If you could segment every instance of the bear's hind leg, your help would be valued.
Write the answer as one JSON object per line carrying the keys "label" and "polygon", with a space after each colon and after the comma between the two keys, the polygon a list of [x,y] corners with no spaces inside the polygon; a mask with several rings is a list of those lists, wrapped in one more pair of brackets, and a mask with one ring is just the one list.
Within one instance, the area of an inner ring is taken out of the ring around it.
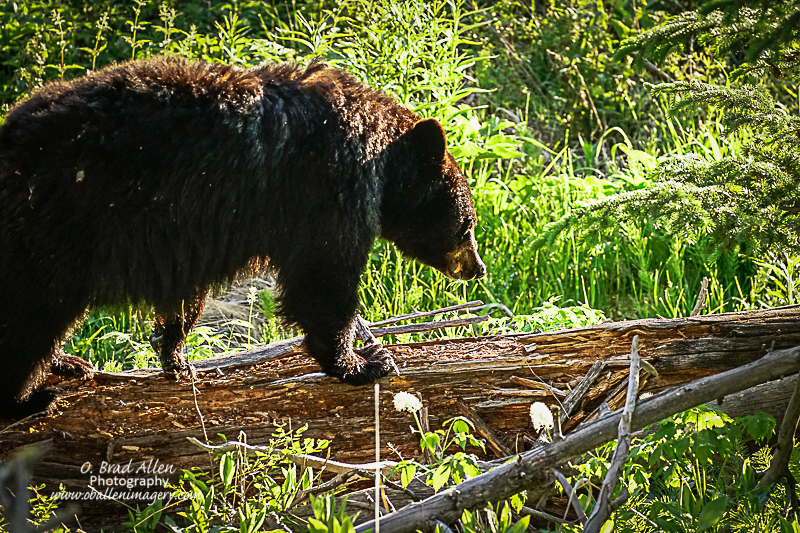
{"label": "bear's hind leg", "polygon": [[202,314],[208,290],[202,290],[193,299],[185,301],[183,308],[180,313],[161,312],[157,308],[153,331],[149,338],[151,344],[159,357],[163,372],[172,375],[187,375],[192,372],[191,367],[182,354],[186,336],[196,323]]}
{"label": "bear's hind leg", "polygon": [[61,340],[69,331],[69,327],[61,324],[74,322],[56,314],[41,312],[48,320],[20,320],[14,323],[6,322],[10,327],[1,328],[5,333],[0,340],[0,362],[3,366],[3,371],[0,375],[0,417],[19,418],[35,413],[45,411],[56,396],[52,391],[38,388],[48,370],[58,375],[71,378],[83,378],[90,377],[94,370],[92,364],[78,357],[66,355],[60,348]]}
{"label": "bear's hind leg", "polygon": [[55,350],[55,356],[49,370],[54,374],[69,379],[88,379],[92,377],[94,373],[94,366],[88,361],[79,357],[66,354],[61,348]]}

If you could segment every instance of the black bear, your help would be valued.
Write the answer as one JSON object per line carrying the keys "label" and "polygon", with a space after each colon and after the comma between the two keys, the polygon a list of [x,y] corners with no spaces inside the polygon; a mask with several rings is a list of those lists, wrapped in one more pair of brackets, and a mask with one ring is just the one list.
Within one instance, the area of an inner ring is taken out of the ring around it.
{"label": "black bear", "polygon": [[73,81],[50,83],[9,111],[0,133],[0,412],[15,415],[44,408],[53,397],[37,389],[43,371],[90,374],[90,365],[62,353],[60,343],[89,307],[126,303],[153,305],[157,316],[151,341],[157,347],[164,372],[181,374],[189,368],[181,354],[185,335],[200,316],[209,287],[227,282],[255,265],[267,262],[280,283],[279,310],[284,318],[304,329],[306,347],[325,373],[352,385],[367,384],[387,374],[393,362],[381,345],[352,349],[358,304],[357,289],[373,241],[378,235],[394,243],[400,251],[457,279],[473,279],[486,273],[473,237],[476,219],[469,186],[446,147],[444,131],[435,119],[421,119],[391,98],[316,60],[304,69],[286,63],[249,69],[164,57],[112,66]]}

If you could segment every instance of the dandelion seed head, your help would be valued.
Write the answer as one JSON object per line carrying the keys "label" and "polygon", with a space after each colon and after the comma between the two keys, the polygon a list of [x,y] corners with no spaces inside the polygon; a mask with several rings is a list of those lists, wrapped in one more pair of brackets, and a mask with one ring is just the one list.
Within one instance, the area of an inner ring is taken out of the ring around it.
{"label": "dandelion seed head", "polygon": [[530,415],[532,423],[535,429],[539,430],[542,428],[554,428],[554,422],[552,413],[545,403],[539,402],[534,402],[530,408]]}
{"label": "dandelion seed head", "polygon": [[394,395],[394,406],[397,411],[406,411],[410,413],[414,413],[422,408],[422,403],[417,397],[407,392],[403,391]]}

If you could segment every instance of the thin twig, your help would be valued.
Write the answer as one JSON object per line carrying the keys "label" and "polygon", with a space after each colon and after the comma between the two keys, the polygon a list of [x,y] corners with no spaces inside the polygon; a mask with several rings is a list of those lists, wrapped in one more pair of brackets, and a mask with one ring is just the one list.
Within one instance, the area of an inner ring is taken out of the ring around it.
{"label": "thin twig", "polygon": [[486,315],[457,319],[409,324],[400,326],[392,326],[381,328],[371,329],[371,333],[377,337],[388,335],[404,334],[422,332],[445,328],[471,325],[487,321],[491,318]]}
{"label": "thin twig", "polygon": [[612,458],[610,466],[599,493],[592,513],[584,529],[584,533],[597,533],[610,516],[611,496],[621,475],[624,464],[627,458],[631,440],[631,424],[638,391],[639,375],[639,357],[638,352],[639,336],[635,335],[632,341],[630,370],[626,402],[619,423],[617,445]]}
{"label": "thin twig", "polygon": [[543,511],[524,506],[520,509],[520,514],[527,515],[543,520],[554,523],[562,524],[567,525],[571,525],[575,522],[567,520],[561,518]]}
{"label": "thin twig", "polygon": [[559,471],[554,469],[553,471],[556,477],[563,488],[569,499],[568,505],[572,505],[576,513],[581,524],[585,524],[587,519],[585,513],[575,492],[575,490],[580,484],[576,485],[575,489],[571,486],[564,475]]}
{"label": "thin twig", "polygon": [[314,494],[314,495],[327,492],[335,489],[341,486],[358,480],[362,478],[357,470],[338,475],[332,479],[319,485],[300,491],[288,507],[290,509],[302,503],[309,498],[309,495]]}
{"label": "thin twig", "polygon": [[772,484],[778,481],[788,470],[789,462],[793,448],[794,437],[800,416],[800,379],[798,379],[793,393],[785,412],[778,435],[775,453],[768,468],[764,473],[756,488]]}
{"label": "thin twig", "polygon": [[530,389],[539,390],[544,390],[553,394],[554,397],[563,398],[567,396],[567,392],[542,382],[516,376],[511,376],[510,382],[517,385],[523,386]]}
{"label": "thin twig", "polygon": [[[379,414],[380,404],[380,384],[375,382],[374,387],[375,426],[375,464],[380,465],[380,418]],[[375,467],[375,507],[374,511],[375,529],[375,533],[380,533],[380,495],[381,473],[380,466]]]}
{"label": "thin twig", "polygon": [[208,445],[191,436],[186,439],[199,448],[216,453],[238,450],[242,450],[250,457],[266,453],[282,453],[286,458],[299,465],[307,465],[319,469],[323,468],[333,473],[342,474],[352,471],[360,472],[362,477],[372,479],[374,472],[378,467],[383,475],[388,475],[398,463],[393,461],[381,461],[377,463],[352,464],[340,462],[304,454],[290,454],[281,449],[277,449],[269,446],[256,446],[234,441],[229,441],[222,445]]}
{"label": "thin twig", "polygon": [[383,479],[383,484],[388,487],[397,491],[403,492],[405,494],[413,501],[421,501],[423,498],[418,495],[414,492],[407,488],[388,479]]}
{"label": "thin twig", "polygon": [[708,292],[708,288],[709,278],[703,277],[701,284],[701,288],[697,297],[695,305],[690,314],[690,316],[698,316],[699,314],[705,306]]}
{"label": "thin twig", "polygon": [[465,303],[446,307],[429,311],[416,311],[412,313],[396,316],[369,324],[372,327],[382,326],[406,320],[423,317],[470,308],[483,305],[483,301],[479,300],[475,300]]}

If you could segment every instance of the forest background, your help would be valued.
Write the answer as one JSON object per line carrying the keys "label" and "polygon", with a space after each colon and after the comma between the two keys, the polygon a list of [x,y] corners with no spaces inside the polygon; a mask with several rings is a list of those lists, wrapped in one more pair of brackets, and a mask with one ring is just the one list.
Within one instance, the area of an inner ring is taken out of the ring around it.
{"label": "forest background", "polygon": [[[289,2],[158,1],[130,0],[99,2],[25,0],[0,5],[0,120],[15,103],[51,79],[79,77],[117,61],[169,54],[246,66],[290,60],[304,65],[317,56],[398,99],[420,115],[437,117],[447,132],[449,148],[470,180],[478,216],[477,240],[489,274],[472,283],[453,282],[429,268],[402,258],[390,243],[376,242],[360,291],[364,317],[373,321],[418,309],[427,310],[481,298],[494,318],[484,325],[426,335],[456,335],[570,327],[631,318],[688,316],[704,278],[710,279],[706,314],[796,304],[800,282],[800,255],[794,245],[778,242],[766,249],[753,239],[722,241],[711,231],[677,231],[654,210],[652,216],[601,220],[589,231],[567,228],[554,238],[546,231],[568,214],[622,194],[650,190],[663,175],[659,171],[677,157],[698,154],[711,163],[745,155],[753,133],[725,131],[723,110],[710,106],[684,107],[671,113],[675,98],[653,92],[653,85],[669,81],[692,81],[732,88],[744,80],[762,88],[782,114],[797,117],[800,98],[795,78],[776,76],[733,80],[730,74],[746,61],[742,54],[720,54],[695,38],[657,62],[634,68],[635,54],[614,56],[623,43],[675,16],[698,9],[703,1],[572,0],[567,2],[461,1],[293,0]],[[147,342],[149,309],[94,309],[65,345],[66,351],[88,357],[99,369],[116,370],[155,365],[156,359]],[[252,346],[292,334],[279,326],[270,291],[253,285],[247,292],[247,316],[221,327],[200,327],[190,337],[191,358]],[[398,342],[420,337],[400,336]]]}

